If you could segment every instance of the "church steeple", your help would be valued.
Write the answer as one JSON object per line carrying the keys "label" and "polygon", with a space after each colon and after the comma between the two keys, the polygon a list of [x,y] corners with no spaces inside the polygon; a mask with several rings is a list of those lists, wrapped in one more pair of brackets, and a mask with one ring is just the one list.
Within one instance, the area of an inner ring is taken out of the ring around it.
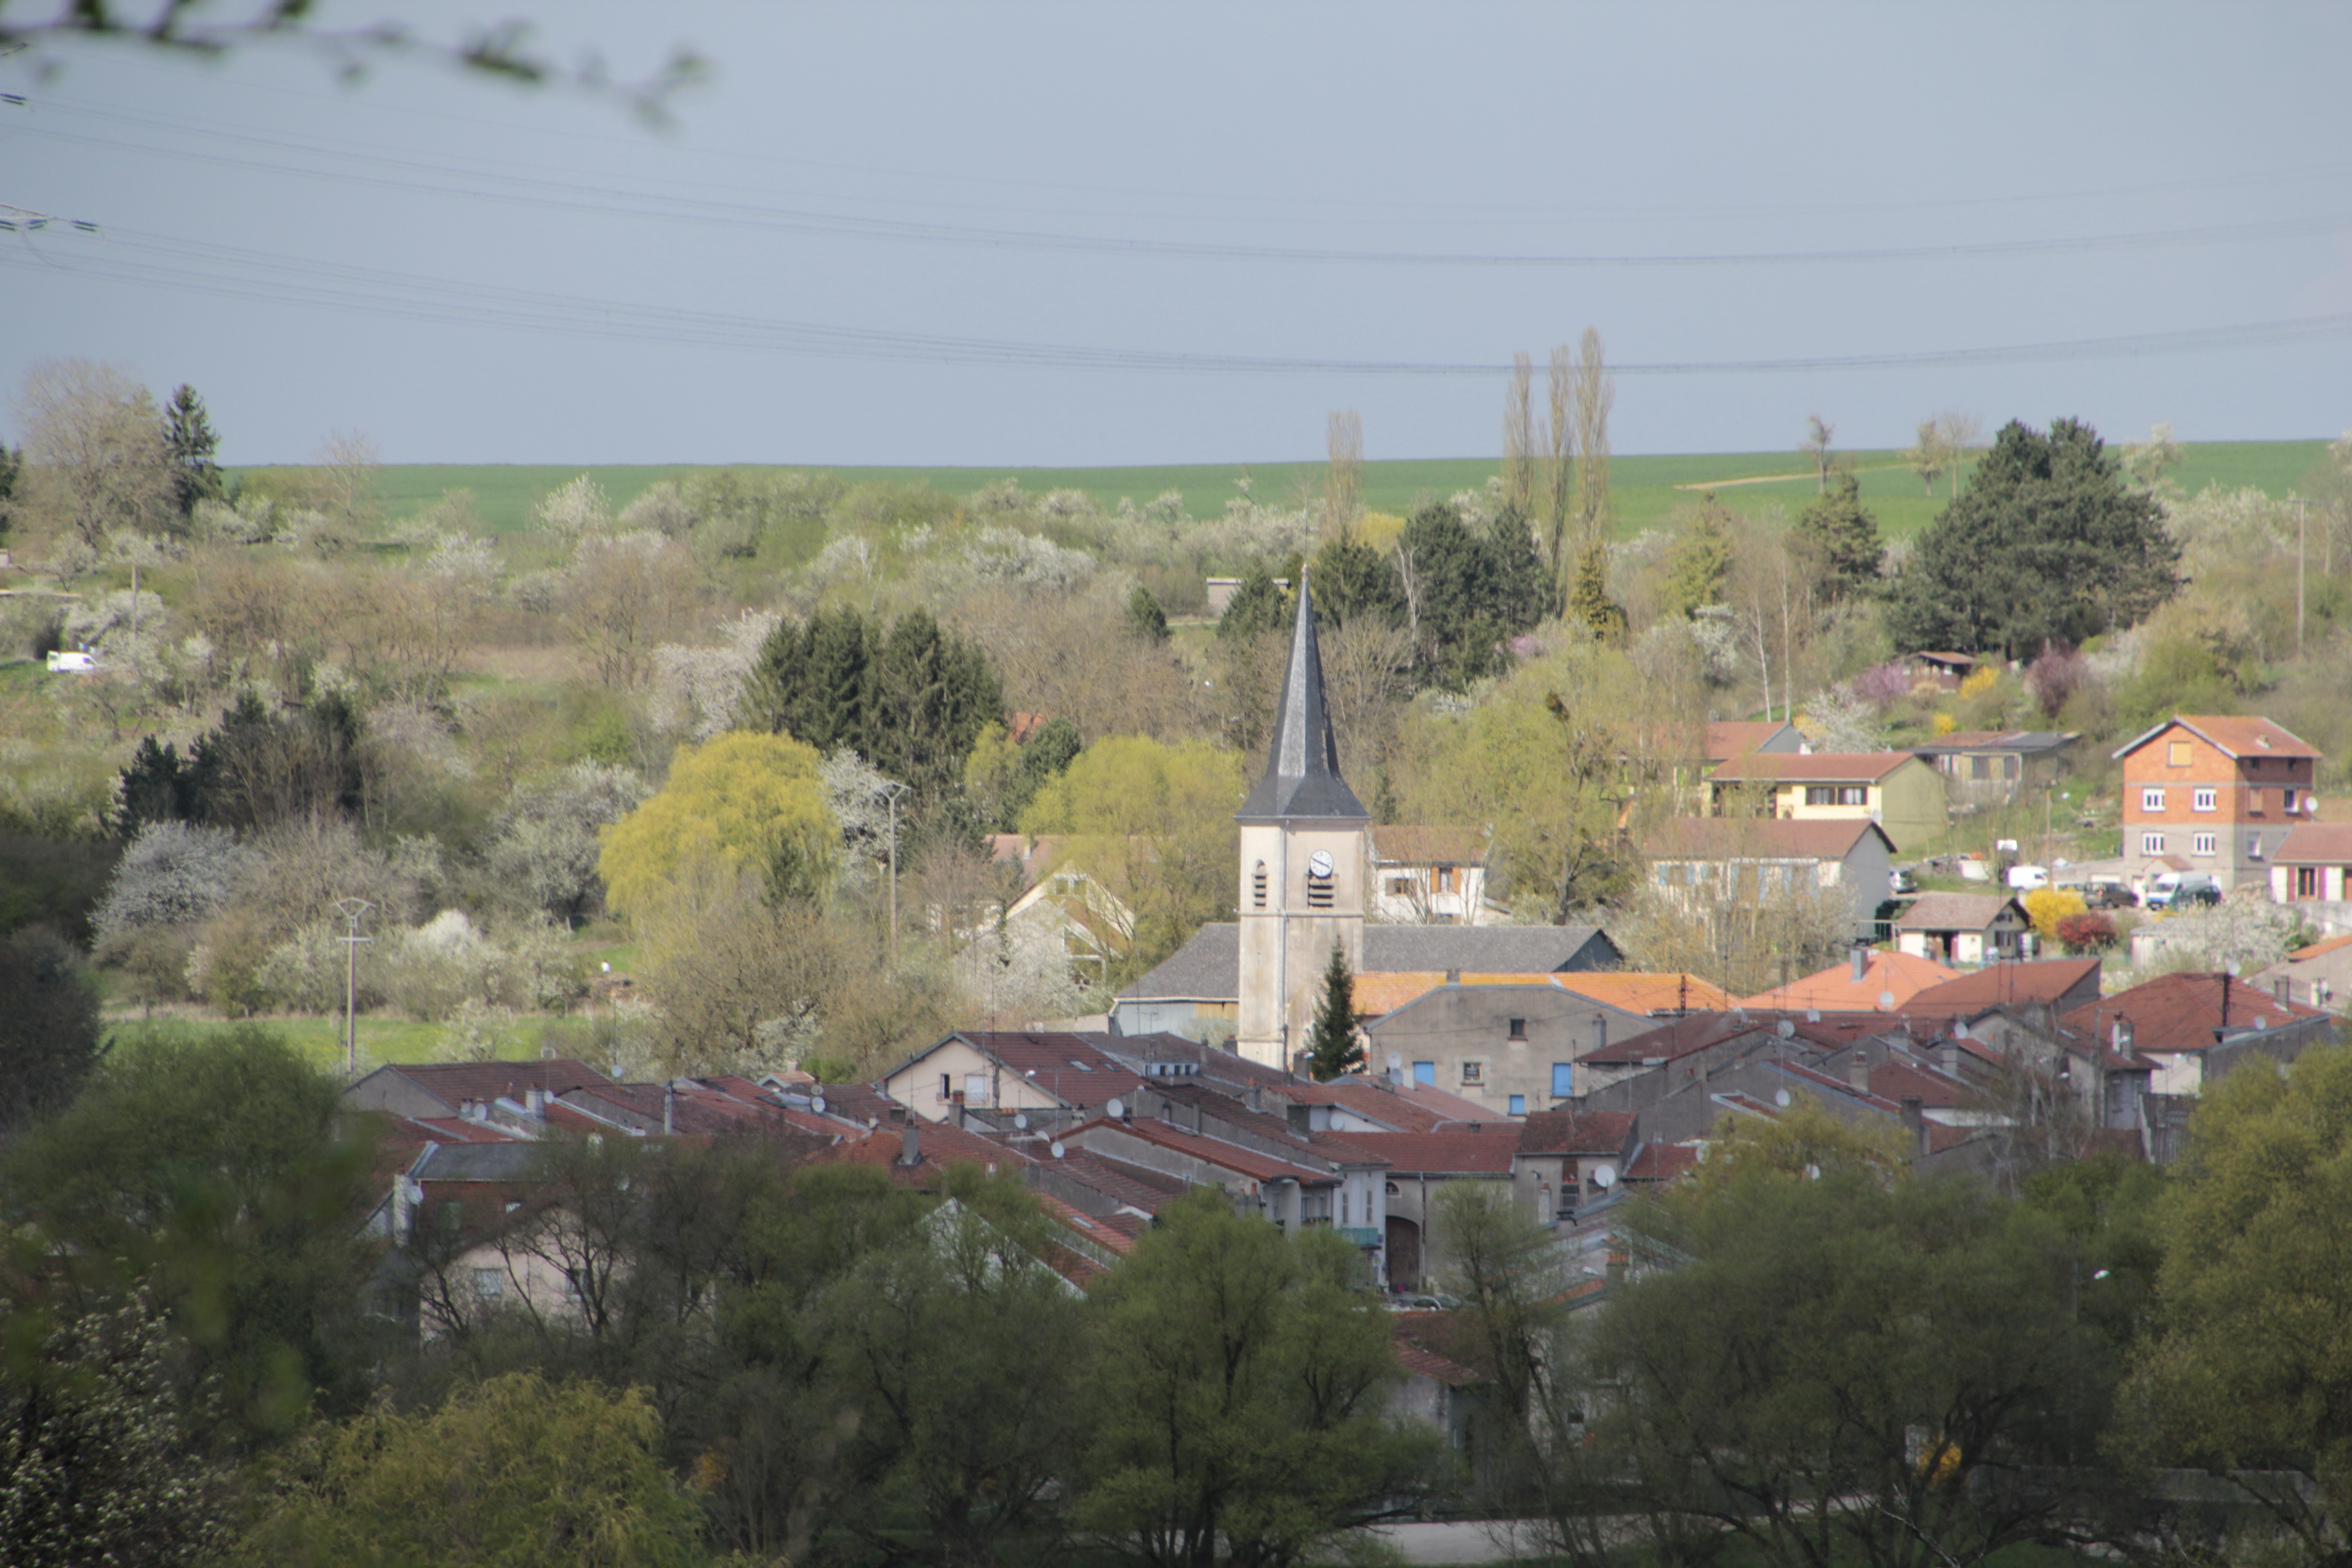
{"label": "church steeple", "polygon": [[1341,776],[1327,702],[1309,588],[1303,570],[1297,597],[1297,616],[1266,770],[1236,815],[1240,821],[1369,821],[1369,815]]}

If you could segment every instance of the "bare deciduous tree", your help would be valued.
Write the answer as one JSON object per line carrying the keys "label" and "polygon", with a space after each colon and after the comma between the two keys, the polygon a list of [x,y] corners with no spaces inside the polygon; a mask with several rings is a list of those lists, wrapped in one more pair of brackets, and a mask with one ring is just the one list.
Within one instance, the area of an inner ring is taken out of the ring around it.
{"label": "bare deciduous tree", "polygon": [[77,359],[38,363],[28,373],[14,406],[25,436],[26,488],[31,513],[47,516],[95,550],[111,528],[150,530],[176,513],[174,479],[162,417],[148,390],[122,367]]}
{"label": "bare deciduous tree", "polygon": [[1333,411],[1328,416],[1327,437],[1329,468],[1324,500],[1326,515],[1325,532],[1327,537],[1350,537],[1361,510],[1363,457],[1361,420],[1358,410]]}
{"label": "bare deciduous tree", "polygon": [[317,454],[319,490],[326,510],[347,527],[355,528],[373,518],[377,504],[376,489],[381,466],[380,450],[373,438],[357,430],[331,431]]}
{"label": "bare deciduous tree", "polygon": [[1524,351],[1513,353],[1513,368],[1507,388],[1503,429],[1503,474],[1506,502],[1516,510],[1523,520],[1533,517],[1536,483],[1536,454],[1531,406],[1531,357]]}
{"label": "bare deciduous tree", "polygon": [[1548,381],[1548,446],[1542,468],[1547,504],[1543,536],[1545,564],[1553,582],[1564,582],[1567,566],[1565,559],[1567,521],[1574,507],[1576,436],[1573,358],[1569,345],[1555,345],[1549,356]]}
{"label": "bare deciduous tree", "polygon": [[1957,410],[1948,410],[1937,416],[1934,422],[1939,445],[1948,465],[1950,495],[1956,499],[1959,472],[1970,453],[1979,448],[1981,442],[1982,422],[1978,416]]}
{"label": "bare deciduous tree", "polygon": [[1905,450],[1903,456],[1915,473],[1922,479],[1927,496],[1933,498],[1936,480],[1945,473],[1952,464],[1938,421],[1933,418],[1919,423],[1916,427],[1914,445]]}
{"label": "bare deciduous tree", "polygon": [[698,573],[686,548],[655,532],[615,535],[591,534],[582,537],[562,584],[560,604],[563,622],[594,664],[601,681],[608,687],[631,690],[645,684],[656,646],[674,637],[693,615],[699,599]]}
{"label": "bare deciduous tree", "polygon": [[1608,424],[1614,399],[1613,382],[1605,369],[1603,343],[1596,329],[1588,327],[1581,335],[1573,373],[1572,400],[1574,408],[1577,521],[1580,543],[1586,548],[1605,542],[1613,520],[1610,492],[1610,444]]}
{"label": "bare deciduous tree", "polygon": [[1834,426],[1816,414],[1808,416],[1806,435],[1797,448],[1811,460],[1817,471],[1817,493],[1825,494]]}

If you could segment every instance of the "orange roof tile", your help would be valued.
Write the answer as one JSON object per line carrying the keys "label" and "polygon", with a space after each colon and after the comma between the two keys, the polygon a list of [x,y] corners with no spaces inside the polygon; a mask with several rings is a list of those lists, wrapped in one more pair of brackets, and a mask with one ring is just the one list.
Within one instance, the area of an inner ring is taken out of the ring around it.
{"label": "orange roof tile", "polygon": [[1910,752],[1882,752],[1786,754],[1780,753],[1752,753],[1733,758],[1714,769],[1707,777],[1722,782],[1793,780],[1823,781],[1877,781],[1905,763],[1917,761]]}
{"label": "orange roof tile", "polygon": [[1853,981],[1850,963],[1843,963],[1769,991],[1742,1000],[1738,1005],[1752,1009],[1810,1010],[1865,1013],[1880,1011],[1880,997],[1891,994],[1897,1010],[1921,990],[1958,977],[1958,972],[1933,961],[1903,953],[1872,950],[1862,983]]}
{"label": "orange roof tile", "polygon": [[2267,719],[2256,716],[2201,716],[2178,715],[2131,740],[2114,754],[2117,759],[2137,751],[2176,724],[2190,731],[2233,758],[2252,757],[2317,758],[2322,754],[2294,735]]}

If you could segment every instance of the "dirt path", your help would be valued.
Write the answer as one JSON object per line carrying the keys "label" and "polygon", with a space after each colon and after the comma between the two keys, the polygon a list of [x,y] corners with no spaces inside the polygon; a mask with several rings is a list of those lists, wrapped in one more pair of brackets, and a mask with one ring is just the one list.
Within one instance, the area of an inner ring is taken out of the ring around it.
{"label": "dirt path", "polygon": [[[1700,491],[1767,483],[1787,482],[1819,477],[1811,471],[1789,474],[1769,475],[1678,484],[1671,487],[1676,489]],[[1908,467],[1903,464],[1889,464],[1853,469],[1856,473],[1903,471]]]}

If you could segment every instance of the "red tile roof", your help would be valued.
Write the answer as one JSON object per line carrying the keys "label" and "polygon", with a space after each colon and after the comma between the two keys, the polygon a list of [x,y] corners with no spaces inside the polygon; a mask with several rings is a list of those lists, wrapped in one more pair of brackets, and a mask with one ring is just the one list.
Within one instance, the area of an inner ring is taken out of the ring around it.
{"label": "red tile roof", "polygon": [[1928,986],[1958,977],[1958,972],[1930,960],[1899,952],[1871,950],[1863,980],[1858,984],[1852,979],[1850,960],[1768,992],[1746,999],[1739,1005],[1749,1009],[1866,1013],[1879,1011],[1879,996],[1891,993],[1898,1011],[1910,997]]}
{"label": "red tile roof", "polygon": [[1578,1112],[1567,1108],[1531,1113],[1521,1126],[1517,1152],[1527,1155],[1617,1154],[1622,1152],[1630,1137],[1634,1120],[1633,1114],[1619,1112]]}
{"label": "red tile roof", "polygon": [[1871,1068],[1868,1077],[1870,1091],[1876,1098],[1898,1104],[1905,1099],[1918,1099],[1925,1108],[1950,1109],[1973,1103],[1978,1097],[1969,1087],[1941,1073],[1890,1058]]}
{"label": "red tile roof", "polygon": [[[1923,893],[1893,923],[1896,931],[1981,931],[1990,927],[2015,900],[2012,895],[1941,891]],[[2021,905],[2015,912],[2021,924],[2024,919]]]}
{"label": "red tile roof", "polygon": [[1382,864],[1416,866],[1437,865],[1475,866],[1483,862],[1486,853],[1488,834],[1483,829],[1463,826],[1400,825],[1380,825],[1370,829],[1375,858]]}
{"label": "red tile roof", "polygon": [[1640,1148],[1622,1173],[1624,1181],[1639,1183],[1664,1184],[1678,1178],[1698,1164],[1698,1148],[1695,1145],[1649,1143]]}
{"label": "red tile roof", "polygon": [[1163,1204],[1190,1191],[1192,1184],[1181,1179],[1065,1142],[1065,1154],[1059,1161],[1038,1155],[1034,1163],[1120,1203],[1155,1214]]}
{"label": "red tile roof", "polygon": [[2101,965],[2096,958],[2044,960],[1997,964],[1922,989],[1898,1005],[1898,1010],[1908,1014],[1959,1016],[2007,1003],[2055,1005],[2087,989],[2087,996],[2096,996]]}
{"label": "red tile roof", "polygon": [[1790,726],[1784,721],[1709,721],[1705,725],[1705,758],[1708,760],[1727,760],[1748,753]]}
{"label": "red tile roof", "polygon": [[2298,1003],[2280,1001],[2268,991],[2222,974],[2181,973],[2160,976],[2065,1014],[2064,1026],[2088,1035],[2098,1035],[2103,1026],[2120,1016],[2132,1025],[2132,1049],[2140,1054],[2203,1051],[2214,1047],[2213,1030],[2222,1026],[2225,1011],[2230,1028],[2274,1027],[2292,1022],[2331,1019],[2333,1015]]}
{"label": "red tile roof", "polygon": [[1870,836],[1885,837],[1880,826],[1865,818],[1818,818],[1801,820],[1769,817],[1678,817],[1663,821],[1641,847],[1650,859],[1806,859],[1841,861]]}
{"label": "red tile roof", "polygon": [[1455,1130],[1437,1132],[1349,1133],[1349,1141],[1389,1163],[1393,1173],[1408,1174],[1508,1175],[1522,1131],[1517,1124],[1507,1124],[1484,1131]]}
{"label": "red tile roof", "polygon": [[1484,1381],[1477,1372],[1428,1347],[1422,1340],[1433,1327],[1425,1321],[1441,1315],[1401,1313],[1395,1315],[1391,1326],[1393,1353],[1397,1362],[1408,1373],[1427,1377],[1454,1387],[1465,1387]]}
{"label": "red tile roof", "polygon": [[2318,864],[2352,867],[2352,825],[2302,822],[2290,828],[2273,856],[2274,863],[2295,865]]}
{"label": "red tile roof", "polygon": [[1334,1173],[1315,1170],[1237,1145],[1147,1119],[1130,1121],[1098,1119],[1068,1130],[1063,1136],[1066,1146],[1097,1130],[1127,1136],[1192,1157],[1202,1163],[1257,1181],[1288,1180],[1308,1186],[1336,1185],[1340,1178]]}
{"label": "red tile roof", "polygon": [[609,1084],[606,1076],[583,1062],[568,1058],[505,1061],[388,1064],[384,1070],[396,1073],[455,1110],[464,1100],[490,1100],[508,1095],[520,1100],[523,1091],[535,1087],[553,1095],[588,1085]]}
{"label": "red tile roof", "polygon": [[2128,742],[2115,754],[2118,759],[2137,750],[2176,724],[2191,731],[2233,758],[2258,757],[2317,758],[2322,754],[2295,736],[2267,719],[2256,716],[2179,716],[2158,725]]}
{"label": "red tile roof", "polygon": [[905,1127],[888,1123],[860,1139],[841,1142],[813,1154],[812,1163],[863,1165],[887,1169],[895,1184],[923,1187],[935,1185],[951,1164],[972,1164],[982,1168],[1014,1168],[1029,1163],[1027,1157],[994,1142],[946,1123],[915,1122],[918,1131],[918,1163],[911,1167],[902,1163]]}

